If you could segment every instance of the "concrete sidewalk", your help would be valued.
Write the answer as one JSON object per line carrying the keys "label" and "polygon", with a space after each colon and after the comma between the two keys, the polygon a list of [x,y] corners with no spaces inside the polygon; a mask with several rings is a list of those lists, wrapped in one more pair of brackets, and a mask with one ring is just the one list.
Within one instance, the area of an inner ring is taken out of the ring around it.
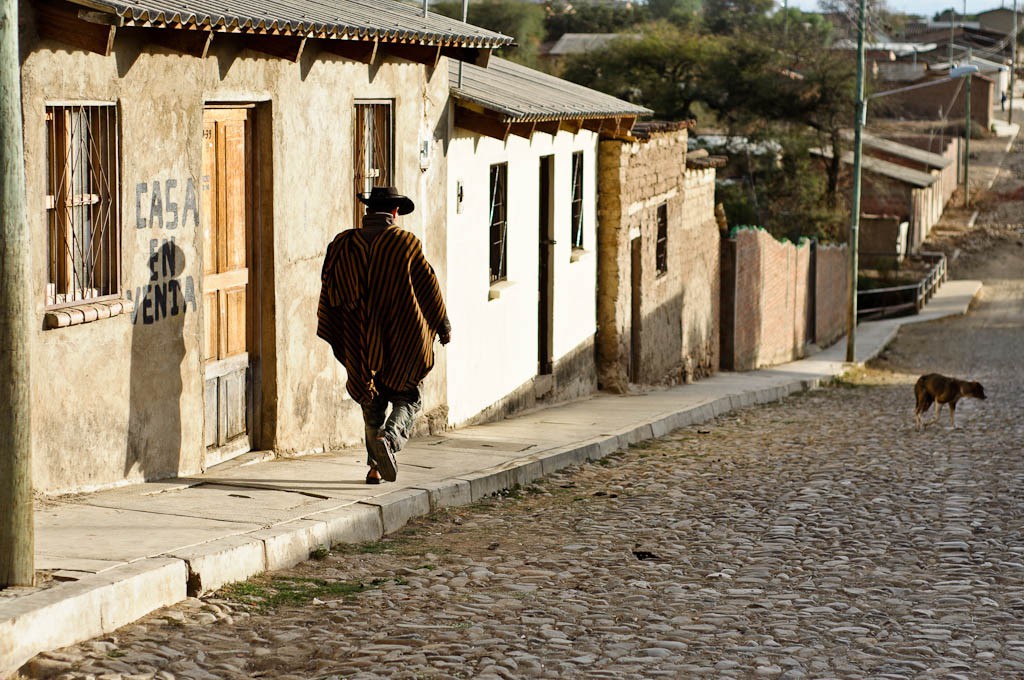
{"label": "concrete sidewalk", "polygon": [[[290,459],[266,459],[253,454],[192,478],[161,481],[46,502],[36,510],[36,567],[52,573],[55,579],[38,588],[0,590],[0,676],[14,670],[36,654],[102,635],[155,610],[231,582],[305,561],[317,546],[376,540],[414,518],[447,506],[467,504],[490,494],[529,482],[566,466],[600,458],[630,445],[741,407],[773,401],[830,380],[850,367],[844,362],[846,342],[841,342],[806,359],[748,373],[723,373],[694,384],[634,395],[602,395],[496,422],[411,441],[400,455],[398,483],[366,486],[364,455],[360,450]],[[947,281],[918,316],[862,323],[857,330],[857,364],[873,358],[893,339],[900,326],[964,313],[982,285],[976,281]]]}

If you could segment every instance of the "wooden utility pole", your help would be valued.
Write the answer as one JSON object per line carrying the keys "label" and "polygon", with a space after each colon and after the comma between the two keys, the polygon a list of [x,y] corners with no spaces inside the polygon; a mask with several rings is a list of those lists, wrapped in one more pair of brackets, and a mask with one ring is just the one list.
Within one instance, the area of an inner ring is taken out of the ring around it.
{"label": "wooden utility pole", "polygon": [[23,136],[18,39],[18,0],[0,0],[0,406],[0,557],[0,587],[34,585],[34,534],[32,500],[29,372],[29,246],[25,186]]}

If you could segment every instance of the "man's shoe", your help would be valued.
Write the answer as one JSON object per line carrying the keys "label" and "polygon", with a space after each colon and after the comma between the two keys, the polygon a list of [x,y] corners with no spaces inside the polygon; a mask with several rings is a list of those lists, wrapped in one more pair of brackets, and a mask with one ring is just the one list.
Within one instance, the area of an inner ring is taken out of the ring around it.
{"label": "man's shoe", "polygon": [[397,480],[396,460],[389,441],[384,435],[378,435],[374,440],[374,444],[371,448],[375,464],[383,479],[389,482],[393,482]]}
{"label": "man's shoe", "polygon": [[379,485],[382,480],[379,472],[376,467],[371,467],[366,476],[365,483],[369,485]]}

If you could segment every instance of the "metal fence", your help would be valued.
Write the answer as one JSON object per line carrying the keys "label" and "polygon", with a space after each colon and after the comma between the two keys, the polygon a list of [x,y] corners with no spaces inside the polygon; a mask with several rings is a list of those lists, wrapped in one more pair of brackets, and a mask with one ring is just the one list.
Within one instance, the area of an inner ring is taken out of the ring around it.
{"label": "metal fence", "polygon": [[867,320],[912,315],[918,313],[947,277],[947,262],[945,254],[923,252],[915,256],[930,263],[927,274],[916,284],[857,291],[858,320]]}

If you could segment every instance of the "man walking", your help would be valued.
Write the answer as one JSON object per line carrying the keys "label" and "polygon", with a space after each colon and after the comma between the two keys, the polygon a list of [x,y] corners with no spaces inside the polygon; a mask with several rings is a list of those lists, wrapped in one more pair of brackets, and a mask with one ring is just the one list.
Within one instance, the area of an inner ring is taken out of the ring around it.
{"label": "man walking", "polygon": [[[348,372],[347,391],[362,407],[369,467],[366,483],[379,484],[381,480],[396,481],[395,453],[406,444],[421,403],[419,386],[434,365],[433,340],[438,335],[443,346],[450,341],[451,328],[437,279],[417,237],[394,223],[397,216],[412,213],[415,204],[393,187],[374,187],[369,196],[357,196],[368,207],[360,228],[340,232],[328,246],[322,270],[322,288],[319,301],[317,334],[331,345],[335,356]],[[392,411],[386,416],[389,403]]]}

